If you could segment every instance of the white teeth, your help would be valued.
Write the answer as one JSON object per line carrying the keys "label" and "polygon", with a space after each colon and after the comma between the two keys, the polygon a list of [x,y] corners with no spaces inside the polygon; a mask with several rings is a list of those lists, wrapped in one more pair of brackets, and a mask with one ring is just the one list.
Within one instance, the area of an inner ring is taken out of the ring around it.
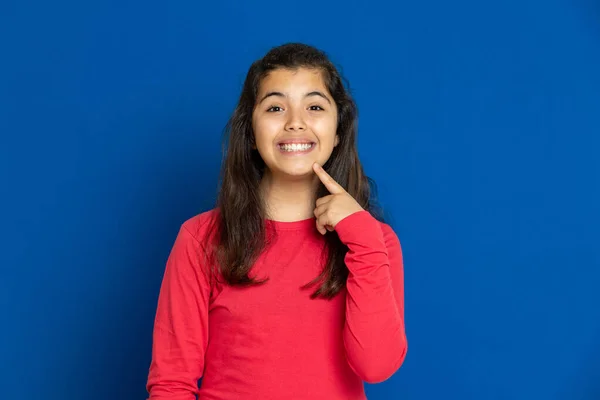
{"label": "white teeth", "polygon": [[314,145],[310,143],[305,143],[301,144],[282,144],[278,146],[285,151],[289,152],[296,151],[304,151],[309,149]]}

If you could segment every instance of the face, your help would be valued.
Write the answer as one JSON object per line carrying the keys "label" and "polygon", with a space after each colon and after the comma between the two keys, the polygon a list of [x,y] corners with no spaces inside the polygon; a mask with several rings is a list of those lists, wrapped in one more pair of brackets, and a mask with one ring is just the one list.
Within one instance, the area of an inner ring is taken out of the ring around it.
{"label": "face", "polygon": [[255,136],[256,149],[260,154],[271,174],[296,177],[312,175],[312,164],[316,162],[322,165],[328,160],[339,139],[336,134],[337,128],[337,108],[331,95],[326,88],[320,71],[309,69],[288,70],[278,69],[270,72],[261,82],[253,114],[253,128]]}

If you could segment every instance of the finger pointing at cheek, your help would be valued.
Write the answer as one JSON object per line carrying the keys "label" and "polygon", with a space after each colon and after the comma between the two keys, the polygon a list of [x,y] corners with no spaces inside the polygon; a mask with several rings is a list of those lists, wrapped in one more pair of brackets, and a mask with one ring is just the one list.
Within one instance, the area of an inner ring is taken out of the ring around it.
{"label": "finger pointing at cheek", "polygon": [[315,162],[313,169],[323,184],[331,194],[317,199],[314,212],[316,219],[316,226],[319,232],[324,235],[329,231],[334,230],[336,225],[343,219],[350,215],[363,209],[349,193],[338,183],[321,167]]}

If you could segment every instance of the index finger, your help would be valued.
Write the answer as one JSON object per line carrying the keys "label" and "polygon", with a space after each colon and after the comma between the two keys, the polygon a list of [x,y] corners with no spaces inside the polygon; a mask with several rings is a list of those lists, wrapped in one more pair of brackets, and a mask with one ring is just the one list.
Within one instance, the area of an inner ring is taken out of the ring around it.
{"label": "index finger", "polygon": [[313,169],[321,181],[330,193],[334,194],[343,193],[345,192],[345,189],[334,180],[318,163],[313,163]]}

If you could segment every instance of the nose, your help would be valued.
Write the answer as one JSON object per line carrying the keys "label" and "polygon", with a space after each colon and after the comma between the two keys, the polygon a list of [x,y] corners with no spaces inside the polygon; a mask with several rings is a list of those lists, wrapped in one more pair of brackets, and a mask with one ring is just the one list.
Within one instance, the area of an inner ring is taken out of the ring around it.
{"label": "nose", "polygon": [[289,131],[301,131],[306,129],[306,126],[301,114],[300,112],[290,110],[288,114],[288,119],[285,126],[285,129]]}

